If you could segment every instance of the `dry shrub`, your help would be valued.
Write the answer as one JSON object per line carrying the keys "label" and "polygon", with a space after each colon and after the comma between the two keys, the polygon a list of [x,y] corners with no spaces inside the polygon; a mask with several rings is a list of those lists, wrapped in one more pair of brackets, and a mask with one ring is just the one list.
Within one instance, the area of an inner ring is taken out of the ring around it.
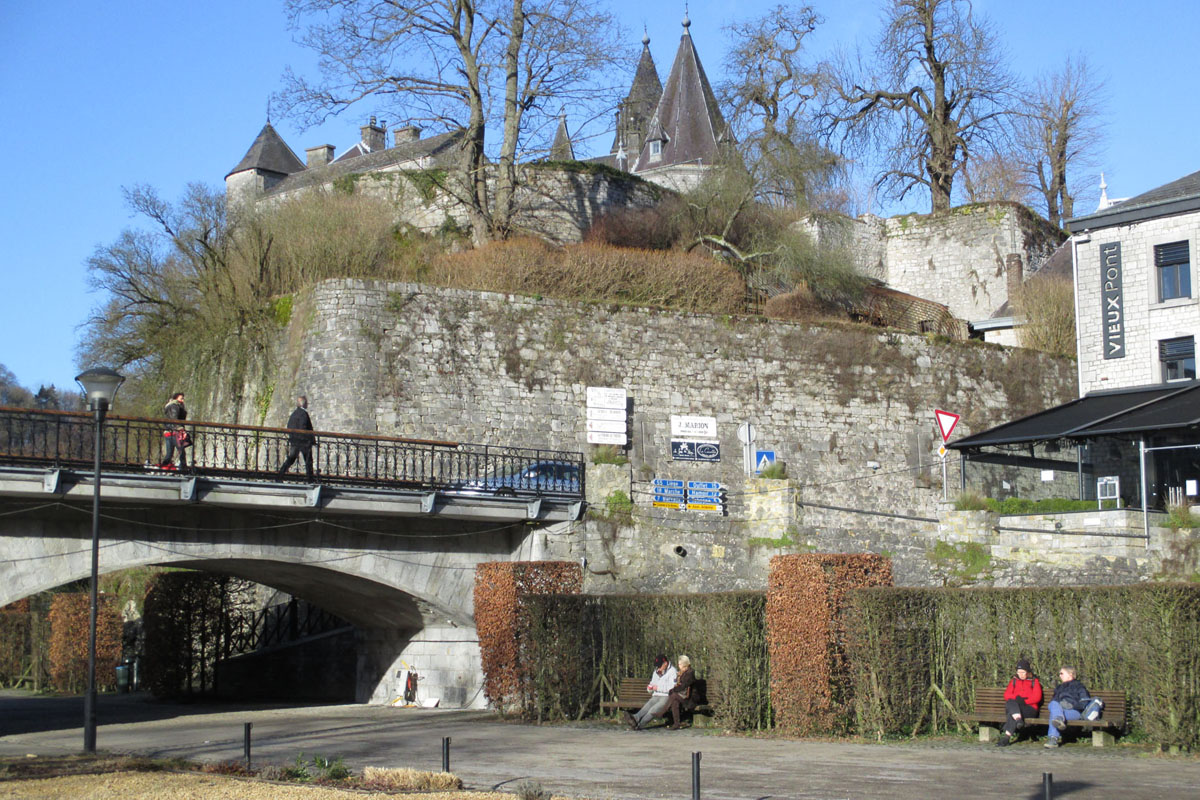
{"label": "dry shrub", "polygon": [[1018,313],[1025,318],[1025,324],[1017,329],[1019,342],[1023,347],[1071,357],[1076,356],[1074,289],[1071,279],[1052,277],[1040,278],[1035,277],[1021,287],[1013,301]]}
{"label": "dry shrub", "polygon": [[[275,277],[270,293],[294,292],[323,279],[337,277],[385,277],[398,252],[400,243],[395,235],[394,211],[383,199],[366,195],[335,192],[307,192],[299,197],[287,200],[262,212],[257,222],[269,241],[269,265]],[[244,257],[234,261],[238,268],[258,270],[263,260],[257,246],[243,247],[238,250]],[[252,235],[255,225],[240,231],[239,244],[258,239]]]}
{"label": "dry shrub", "polygon": [[461,253],[441,255],[430,267],[427,281],[436,285],[495,292],[551,296],[564,299],[608,302],[724,314],[737,313],[744,309],[745,283],[736,270],[701,254],[620,248],[591,243],[555,248],[535,239],[516,239]]}
{"label": "dry shrub", "polygon": [[462,780],[452,773],[423,771],[407,768],[382,768],[369,766],[364,768],[362,775],[363,782],[368,789],[388,791],[443,791],[460,790],[463,786]]}
{"label": "dry shrub", "polygon": [[682,200],[671,195],[650,209],[620,209],[603,214],[595,220],[583,239],[587,242],[627,248],[666,250],[678,244],[682,236],[681,215]]}
{"label": "dry shrub", "polygon": [[[55,594],[50,611],[51,634],[50,639],[50,672],[53,685],[57,690],[75,693],[83,690],[87,682],[90,597],[87,593]],[[96,682],[98,688],[112,688],[115,684],[115,668],[120,659],[122,643],[122,621],[110,597],[100,596],[98,600],[96,651]]]}
{"label": "dry shrub", "polygon": [[775,319],[804,321],[845,320],[845,314],[832,310],[815,297],[806,284],[800,284],[794,291],[769,298],[763,305],[763,315]]}
{"label": "dry shrub", "polygon": [[891,560],[877,554],[800,554],[776,556],[771,559],[767,595],[767,625],[771,672],[771,697],[778,727],[806,732],[844,732],[852,722],[852,680],[846,659],[844,609],[849,589],[892,584]]}
{"label": "dry shrub", "polygon": [[519,631],[523,628],[524,596],[540,594],[578,594],[582,587],[581,565],[573,562],[490,562],[477,565],[474,595],[474,612],[484,675],[484,692],[489,702],[499,710],[521,708],[527,681],[520,662],[521,645]]}

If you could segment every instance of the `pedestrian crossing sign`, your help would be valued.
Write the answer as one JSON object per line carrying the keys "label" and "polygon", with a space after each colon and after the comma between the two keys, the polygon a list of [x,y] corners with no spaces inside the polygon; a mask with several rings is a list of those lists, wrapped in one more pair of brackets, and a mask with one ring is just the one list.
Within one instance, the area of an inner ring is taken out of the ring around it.
{"label": "pedestrian crossing sign", "polygon": [[755,467],[755,472],[760,473],[772,466],[776,460],[776,455],[775,451],[768,451],[760,450],[756,452]]}

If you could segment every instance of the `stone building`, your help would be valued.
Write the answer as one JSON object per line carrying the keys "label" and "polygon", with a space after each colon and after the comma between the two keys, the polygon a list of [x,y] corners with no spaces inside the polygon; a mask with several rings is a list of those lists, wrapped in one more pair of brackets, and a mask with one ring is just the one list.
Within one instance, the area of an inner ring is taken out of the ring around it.
{"label": "stone building", "polygon": [[1088,498],[1107,497],[1145,509],[1196,503],[1200,497],[1200,382],[1196,382],[1195,341],[1200,329],[1200,309],[1191,254],[1200,241],[1200,175],[1199,171],[1121,202],[1103,202],[1097,212],[1070,220],[1075,288],[1079,400],[975,435],[953,444],[971,457],[992,457],[1004,450],[1011,461],[1018,449],[1029,456],[1027,465],[1069,446],[1078,465],[1080,494]]}

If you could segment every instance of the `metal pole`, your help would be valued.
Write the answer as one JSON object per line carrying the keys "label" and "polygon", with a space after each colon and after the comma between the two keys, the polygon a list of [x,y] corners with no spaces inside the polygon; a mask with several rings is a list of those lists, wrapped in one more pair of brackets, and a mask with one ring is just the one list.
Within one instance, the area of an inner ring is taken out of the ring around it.
{"label": "metal pole", "polygon": [[1052,800],[1052,773],[1043,773],[1043,796],[1044,800]]}
{"label": "metal pole", "polygon": [[251,763],[251,735],[252,723],[247,721],[244,725],[244,757],[247,767],[249,767]]}
{"label": "metal pole", "polygon": [[700,768],[701,752],[692,752],[692,800],[700,800]]}
{"label": "metal pole", "polygon": [[445,774],[450,772],[450,749],[451,737],[443,737],[442,744],[442,770]]}
{"label": "metal pole", "polygon": [[100,513],[102,428],[107,406],[105,400],[96,400],[94,409],[95,431],[93,484],[92,539],[90,581],[90,600],[88,642],[88,667],[87,686],[84,702],[84,752],[96,753],[96,668],[98,592],[99,535]]}
{"label": "metal pole", "polygon": [[1147,543],[1149,542],[1148,505],[1146,471],[1145,467],[1146,453],[1145,441],[1143,437],[1139,442],[1139,459],[1142,503],[1143,507],[1143,529],[1144,537]]}

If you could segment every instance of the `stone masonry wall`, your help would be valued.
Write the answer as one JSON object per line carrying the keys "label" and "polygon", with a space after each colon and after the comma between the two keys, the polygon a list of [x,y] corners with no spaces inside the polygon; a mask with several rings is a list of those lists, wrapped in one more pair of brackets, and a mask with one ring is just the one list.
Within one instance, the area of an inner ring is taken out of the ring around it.
{"label": "stone masonry wall", "polygon": [[[1197,296],[1196,255],[1200,246],[1200,213],[1190,213],[1094,231],[1088,240],[1077,243],[1076,255],[1076,308],[1080,370],[1080,393],[1159,383],[1163,380],[1158,350],[1159,340],[1190,336],[1200,338],[1200,300]],[[1118,322],[1124,327],[1124,356],[1105,359],[1105,327],[1110,321],[1106,314],[1100,248],[1113,241],[1121,244],[1122,306]],[[1154,246],[1188,240],[1192,261],[1192,296],[1159,302],[1157,273],[1154,262]]]}
{"label": "stone masonry wall", "polygon": [[[841,552],[888,552],[898,561],[897,581],[912,584],[935,580],[928,554],[937,535],[935,520],[943,492],[933,408],[963,414],[955,435],[965,435],[1074,398],[1074,363],[1029,351],[943,341],[861,327],[842,328],[603,306],[381,282],[330,281],[300,302],[287,338],[293,344],[275,378],[270,419],[286,418],[286,398],[306,392],[317,428],[590,452],[585,433],[585,387],[623,386],[631,397],[629,465],[589,465],[589,501],[600,509],[618,487],[635,500],[631,515],[621,512],[532,534],[529,550],[548,558],[587,559],[586,591],[761,589],[770,555],[800,549]],[[727,515],[707,515],[653,507],[650,481],[655,477],[719,481],[727,487]],[[716,464],[672,461],[670,415],[690,414],[716,417],[722,459]],[[747,480],[736,432],[742,422],[754,423],[757,450],[773,450],[791,478],[786,481]],[[957,467],[950,465],[948,494],[957,495]]]}

